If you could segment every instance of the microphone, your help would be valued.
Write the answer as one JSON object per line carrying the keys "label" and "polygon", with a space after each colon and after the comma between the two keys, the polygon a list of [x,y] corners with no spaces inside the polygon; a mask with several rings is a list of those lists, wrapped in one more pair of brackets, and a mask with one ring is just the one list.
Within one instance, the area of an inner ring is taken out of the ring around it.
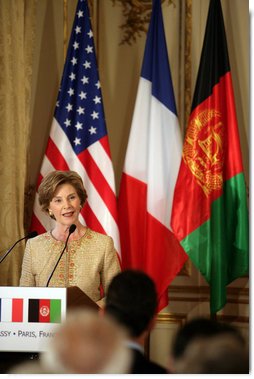
{"label": "microphone", "polygon": [[71,224],[71,226],[69,228],[69,233],[67,238],[63,249],[53,269],[49,277],[47,282],[46,287],[48,287],[50,281],[62,256],[67,246],[68,241],[71,234],[76,230],[76,226],[75,224]]}
{"label": "microphone", "polygon": [[32,238],[36,237],[38,235],[37,231],[33,231],[31,232],[27,235],[24,237],[23,237],[15,242],[7,251],[0,259],[0,263],[4,260],[13,249],[16,245],[16,244],[25,239]]}

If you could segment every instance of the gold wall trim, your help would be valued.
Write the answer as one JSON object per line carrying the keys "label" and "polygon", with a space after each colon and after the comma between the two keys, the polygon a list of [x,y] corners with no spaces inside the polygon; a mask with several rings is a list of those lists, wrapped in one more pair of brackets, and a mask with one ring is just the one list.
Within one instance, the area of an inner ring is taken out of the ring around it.
{"label": "gold wall trim", "polygon": [[210,300],[209,294],[206,296],[200,296],[184,297],[171,296],[169,301],[172,302],[172,301],[181,302],[205,302]]}
{"label": "gold wall trim", "polygon": [[[170,297],[170,301],[183,302],[205,302],[210,300],[210,296],[208,295],[206,296],[187,297]],[[248,300],[240,299],[234,299],[227,297],[227,303],[230,304],[249,304],[249,302]]]}
{"label": "gold wall trim", "polygon": [[[157,322],[162,323],[178,323],[182,325],[187,321],[187,314],[180,313],[176,314],[168,313],[164,312],[166,313],[161,313],[157,315],[156,320]],[[232,322],[237,322],[249,324],[249,317],[247,316],[242,316],[236,315],[238,316],[230,315],[219,315],[220,314],[216,315],[216,320],[223,322],[231,323]],[[206,317],[210,317],[209,315]]]}
{"label": "gold wall trim", "polygon": [[185,323],[187,319],[187,315],[185,314],[178,313],[174,314],[170,313],[162,313],[157,315],[156,320],[157,322],[170,323],[176,323],[181,324],[181,325]]}
{"label": "gold wall trim", "polygon": [[[179,302],[191,302],[189,303],[198,302],[205,302],[210,301],[210,288],[207,286],[199,286],[201,287],[195,286],[169,286],[169,299],[171,303],[172,301]],[[233,287],[235,288],[227,288],[227,304],[236,304],[249,305],[249,288],[239,288]],[[184,296],[179,296],[181,294]]]}
{"label": "gold wall trim", "polygon": [[[192,293],[209,294],[210,292],[210,287],[208,286],[179,286],[173,285],[169,287],[169,292],[170,294],[175,293]],[[234,287],[232,288],[227,288],[227,295],[234,295],[249,296],[249,288],[240,288]],[[171,294],[170,296],[170,300],[172,298]]]}
{"label": "gold wall trim", "polygon": [[232,322],[247,323],[248,325],[249,321],[249,317],[245,316],[241,316],[227,315],[217,315],[216,319],[222,322],[226,322],[230,323]]}

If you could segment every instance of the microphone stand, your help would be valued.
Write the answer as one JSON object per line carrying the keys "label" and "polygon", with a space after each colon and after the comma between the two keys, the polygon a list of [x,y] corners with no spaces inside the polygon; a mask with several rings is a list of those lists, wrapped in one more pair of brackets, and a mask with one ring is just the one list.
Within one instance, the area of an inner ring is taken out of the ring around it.
{"label": "microphone stand", "polygon": [[56,267],[57,267],[60,260],[61,259],[64,252],[67,246],[68,241],[70,236],[75,230],[76,229],[76,225],[74,224],[72,224],[69,229],[69,233],[67,238],[63,249],[54,267],[54,268],[51,273],[46,284],[46,287],[48,287],[50,281],[56,269]]}
{"label": "microphone stand", "polygon": [[20,239],[13,244],[0,259],[0,265],[3,261],[13,249],[16,245],[18,243],[23,240],[27,238],[32,238],[38,235],[39,234],[35,231],[34,231],[30,233],[26,236]]}

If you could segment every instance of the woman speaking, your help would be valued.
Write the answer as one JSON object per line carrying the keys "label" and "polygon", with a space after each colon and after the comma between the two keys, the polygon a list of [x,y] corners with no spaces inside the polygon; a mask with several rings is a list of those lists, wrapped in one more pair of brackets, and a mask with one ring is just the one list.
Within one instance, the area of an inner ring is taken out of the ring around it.
{"label": "woman speaking", "polygon": [[79,220],[79,214],[86,200],[87,196],[81,177],[75,171],[53,171],[44,177],[38,189],[39,201],[42,210],[55,220],[55,227],[47,232],[27,241],[22,266],[20,286],[38,286],[66,287],[77,286],[98,305],[102,305],[102,299],[112,278],[121,271],[117,254],[111,237],[96,232],[81,224]]}

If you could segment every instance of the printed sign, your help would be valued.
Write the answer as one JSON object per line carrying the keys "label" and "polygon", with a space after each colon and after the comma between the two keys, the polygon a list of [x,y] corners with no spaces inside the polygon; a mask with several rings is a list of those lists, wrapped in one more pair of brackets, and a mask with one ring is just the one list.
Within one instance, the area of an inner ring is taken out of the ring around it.
{"label": "printed sign", "polygon": [[38,352],[47,350],[47,346],[50,340],[54,335],[56,328],[66,317],[66,288],[16,287],[0,287],[0,351],[31,352]]}

